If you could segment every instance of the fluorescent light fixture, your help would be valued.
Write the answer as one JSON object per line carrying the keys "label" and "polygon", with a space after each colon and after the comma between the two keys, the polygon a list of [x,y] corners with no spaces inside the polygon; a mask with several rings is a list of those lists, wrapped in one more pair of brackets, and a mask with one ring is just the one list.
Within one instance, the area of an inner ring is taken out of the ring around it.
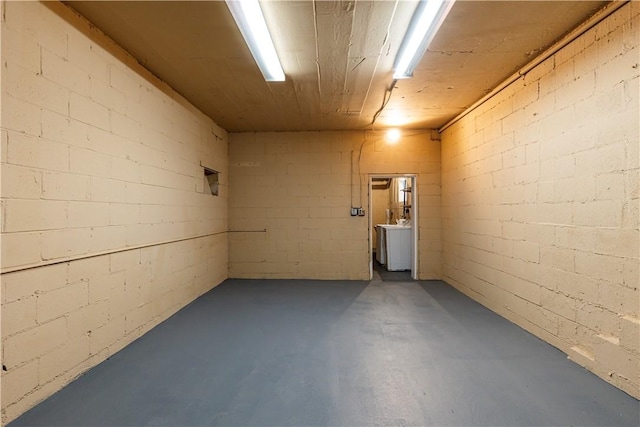
{"label": "fluorescent light fixture", "polygon": [[413,71],[424,54],[451,8],[455,0],[420,0],[404,38],[394,65],[394,73],[393,78],[398,79],[409,78],[413,76]]}
{"label": "fluorescent light fixture", "polygon": [[258,0],[226,0],[226,3],[230,10],[250,50],[266,81],[285,81],[285,75],[282,68],[269,32]]}

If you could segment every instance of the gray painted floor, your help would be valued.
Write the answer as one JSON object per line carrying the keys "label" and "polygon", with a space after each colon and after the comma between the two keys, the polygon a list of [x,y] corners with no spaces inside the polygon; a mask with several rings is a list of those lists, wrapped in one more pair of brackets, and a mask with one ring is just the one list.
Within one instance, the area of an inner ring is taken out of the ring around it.
{"label": "gray painted floor", "polygon": [[13,422],[10,426],[181,426],[185,425],[274,426],[372,426],[445,425],[468,426],[567,425],[638,426],[640,422],[640,403],[566,359],[565,355],[469,299],[441,281],[383,281],[378,273],[372,282],[281,280],[228,280],[108,360]]}

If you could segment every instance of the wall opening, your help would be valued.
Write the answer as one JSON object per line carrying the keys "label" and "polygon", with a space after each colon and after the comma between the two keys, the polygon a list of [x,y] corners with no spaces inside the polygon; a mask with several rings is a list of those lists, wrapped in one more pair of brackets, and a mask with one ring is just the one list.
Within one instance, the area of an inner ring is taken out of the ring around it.
{"label": "wall opening", "polygon": [[219,172],[208,168],[204,167],[204,190],[205,194],[210,194],[214,196],[218,196],[219,192]]}
{"label": "wall opening", "polygon": [[370,278],[373,278],[374,268],[383,268],[389,271],[410,271],[412,279],[417,280],[418,276],[418,231],[417,186],[417,176],[402,174],[394,175],[369,175],[369,238]]}

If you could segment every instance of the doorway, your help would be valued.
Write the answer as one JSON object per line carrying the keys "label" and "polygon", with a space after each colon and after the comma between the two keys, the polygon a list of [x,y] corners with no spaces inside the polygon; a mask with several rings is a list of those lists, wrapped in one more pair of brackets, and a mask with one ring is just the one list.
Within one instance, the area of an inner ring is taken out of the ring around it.
{"label": "doorway", "polygon": [[417,176],[409,174],[370,174],[369,179],[369,247],[370,279],[374,278],[374,269],[391,273],[408,272],[413,280],[418,280],[419,255],[418,250],[418,225]]}

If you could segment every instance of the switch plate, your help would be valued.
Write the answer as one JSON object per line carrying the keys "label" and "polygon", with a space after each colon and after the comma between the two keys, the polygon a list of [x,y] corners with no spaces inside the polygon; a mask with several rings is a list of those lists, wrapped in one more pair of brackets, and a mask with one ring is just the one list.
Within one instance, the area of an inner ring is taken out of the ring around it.
{"label": "switch plate", "polygon": [[350,211],[351,216],[357,216],[358,214],[358,208],[351,207],[351,213]]}

